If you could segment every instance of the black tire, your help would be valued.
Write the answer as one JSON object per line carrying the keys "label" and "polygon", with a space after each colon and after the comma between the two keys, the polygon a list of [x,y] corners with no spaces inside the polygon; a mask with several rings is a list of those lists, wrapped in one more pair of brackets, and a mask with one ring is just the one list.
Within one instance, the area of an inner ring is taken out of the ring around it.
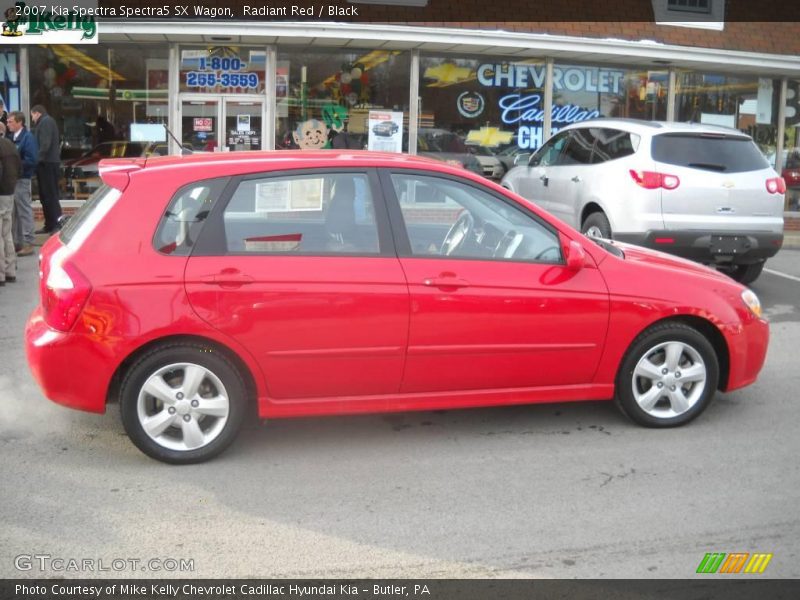
{"label": "black tire", "polygon": [[764,267],[765,263],[764,261],[758,263],[737,265],[723,271],[736,281],[744,285],[754,282],[760,275]]}
{"label": "black tire", "polygon": [[[144,453],[159,461],[175,464],[188,464],[202,462],[219,454],[233,442],[241,426],[247,407],[246,388],[236,367],[224,356],[212,348],[197,344],[182,343],[159,346],[143,356],[127,371],[121,386],[120,406],[123,425],[132,442]],[[158,396],[148,393],[143,389],[148,382],[162,393]],[[187,375],[194,375],[194,392],[191,396],[193,381],[186,382]],[[150,434],[145,428],[143,421],[151,422]],[[170,399],[171,404],[164,401],[165,397]]]}
{"label": "black tire", "polygon": [[582,233],[588,235],[591,230],[599,231],[602,238],[608,239],[612,239],[612,232],[610,224],[606,215],[602,212],[594,212],[587,216],[582,225],[581,229]]}
{"label": "black tire", "polygon": [[[624,414],[640,425],[657,428],[673,427],[686,424],[701,414],[711,402],[717,388],[719,377],[719,365],[715,350],[707,338],[695,329],[682,323],[671,322],[655,325],[646,330],[635,339],[625,356],[617,376],[615,400]],[[677,353],[681,349],[675,369],[668,369],[667,350]],[[634,373],[642,360],[640,373],[654,368],[657,374],[654,378]],[[704,371],[704,381],[687,381],[687,377],[696,377],[700,371]],[[649,400],[655,402],[649,410],[640,405],[637,396],[646,407]],[[684,410],[683,399],[675,403],[674,398],[682,398],[686,401]],[[669,373],[663,374],[665,368]]]}

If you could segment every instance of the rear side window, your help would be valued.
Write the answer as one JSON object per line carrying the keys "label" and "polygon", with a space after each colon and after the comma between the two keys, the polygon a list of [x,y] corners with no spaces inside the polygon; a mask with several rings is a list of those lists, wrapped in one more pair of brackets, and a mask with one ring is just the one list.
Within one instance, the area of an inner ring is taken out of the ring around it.
{"label": "rear side window", "polygon": [[85,238],[108,211],[122,194],[119,190],[103,184],[87,199],[81,207],[65,224],[61,230],[60,238],[63,244],[67,245],[75,238]]}
{"label": "rear side window", "polygon": [[735,173],[760,170],[769,167],[769,163],[750,138],[724,135],[674,134],[665,134],[652,137],[652,156],[655,161],[678,166],[723,173]]}
{"label": "rear side window", "polygon": [[223,213],[227,253],[287,254],[331,254],[370,255],[379,253],[379,235],[371,189],[366,173],[331,173],[305,174],[247,179],[240,183]]}
{"label": "rear side window", "polygon": [[640,140],[640,136],[623,131],[607,128],[595,129],[596,141],[595,148],[592,160],[593,164],[600,163],[625,157],[634,154],[638,148]]}
{"label": "rear side window", "polygon": [[217,199],[224,189],[227,179],[216,179],[192,183],[179,189],[172,199],[163,215],[156,234],[154,244],[157,250],[162,253],[171,255],[186,256],[190,254],[209,215]]}

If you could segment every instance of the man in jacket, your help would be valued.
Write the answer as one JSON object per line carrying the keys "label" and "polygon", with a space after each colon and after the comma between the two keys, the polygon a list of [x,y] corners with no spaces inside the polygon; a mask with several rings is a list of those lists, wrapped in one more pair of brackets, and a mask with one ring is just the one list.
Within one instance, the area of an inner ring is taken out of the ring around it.
{"label": "man in jacket", "polygon": [[33,135],[25,126],[26,121],[24,113],[17,111],[8,114],[8,123],[9,136],[13,139],[21,158],[23,169],[15,187],[14,202],[13,237],[18,256],[26,256],[34,254],[34,227],[33,210],[31,202],[31,179],[36,170],[38,159],[38,145]]}
{"label": "man in jacket", "polygon": [[22,169],[21,159],[13,142],[5,138],[6,126],[0,122],[0,286],[5,286],[6,282],[16,281],[16,257],[11,230],[14,201],[14,194],[16,183]]}
{"label": "man in jacket", "polygon": [[43,228],[35,233],[53,233],[59,229],[58,221],[62,214],[59,197],[60,138],[57,124],[53,118],[47,114],[46,109],[41,105],[36,105],[31,108],[31,116],[35,126],[33,132],[39,147],[37,174],[39,186],[39,194],[43,209],[45,222]]}

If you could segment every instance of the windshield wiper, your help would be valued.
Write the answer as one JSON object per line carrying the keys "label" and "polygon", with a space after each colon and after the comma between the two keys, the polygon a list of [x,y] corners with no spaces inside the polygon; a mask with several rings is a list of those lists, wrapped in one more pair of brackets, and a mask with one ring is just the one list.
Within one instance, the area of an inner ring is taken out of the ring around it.
{"label": "windshield wiper", "polygon": [[689,163],[688,166],[694,168],[722,172],[727,171],[728,167],[724,165],[711,163]]}

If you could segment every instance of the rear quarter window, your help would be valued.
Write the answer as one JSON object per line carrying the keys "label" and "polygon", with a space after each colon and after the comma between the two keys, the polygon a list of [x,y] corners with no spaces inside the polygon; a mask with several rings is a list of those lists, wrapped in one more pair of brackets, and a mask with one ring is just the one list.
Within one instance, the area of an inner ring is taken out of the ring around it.
{"label": "rear quarter window", "polygon": [[761,170],[770,167],[769,163],[751,139],[746,137],[711,134],[665,134],[652,137],[652,158],[658,162],[701,170],[724,173],[736,173]]}
{"label": "rear quarter window", "polygon": [[189,256],[217,200],[222,193],[229,179],[226,178],[194,182],[179,189],[175,194],[163,214],[156,233],[154,243],[155,249],[164,254],[183,256]]}

